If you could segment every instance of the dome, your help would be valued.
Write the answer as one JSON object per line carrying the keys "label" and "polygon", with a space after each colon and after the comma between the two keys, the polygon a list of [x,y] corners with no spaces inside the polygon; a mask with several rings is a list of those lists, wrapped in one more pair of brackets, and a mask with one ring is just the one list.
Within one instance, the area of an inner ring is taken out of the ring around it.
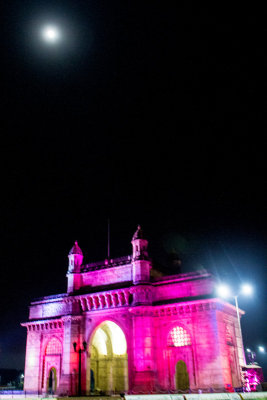
{"label": "dome", "polygon": [[83,255],[82,251],[78,245],[78,243],[79,242],[75,241],[74,245],[71,249],[69,253],[69,255],[76,254],[78,254],[83,256]]}

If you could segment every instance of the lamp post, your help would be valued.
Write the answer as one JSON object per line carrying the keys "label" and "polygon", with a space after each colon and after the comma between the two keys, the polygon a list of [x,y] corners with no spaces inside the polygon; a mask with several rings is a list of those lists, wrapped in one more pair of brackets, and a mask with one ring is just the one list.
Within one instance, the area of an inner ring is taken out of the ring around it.
{"label": "lamp post", "polygon": [[[238,322],[239,329],[240,335],[242,341],[243,343],[242,333],[240,317],[239,310],[238,301],[238,297],[239,296],[235,295],[234,296],[236,311]],[[244,367],[246,364],[246,359],[244,349],[243,347],[243,353],[244,363]]]}
{"label": "lamp post", "polygon": [[84,352],[86,352],[87,346],[87,345],[86,341],[83,341],[83,348],[79,348],[79,350],[77,350],[77,344],[75,341],[73,344],[74,352],[78,352],[79,357],[79,361],[78,378],[78,396],[81,396],[81,354]]}
{"label": "lamp post", "polygon": [[[232,294],[231,290],[228,286],[224,285],[219,286],[217,289],[219,296],[225,298],[230,297],[234,298],[237,317],[239,329],[239,331],[242,343],[243,343],[242,334],[241,324],[239,310],[238,301],[238,297],[240,294],[247,295],[251,295],[253,291],[253,287],[248,284],[243,284],[239,293],[235,295]],[[244,367],[246,364],[246,359],[244,349],[242,345],[243,353]]]}

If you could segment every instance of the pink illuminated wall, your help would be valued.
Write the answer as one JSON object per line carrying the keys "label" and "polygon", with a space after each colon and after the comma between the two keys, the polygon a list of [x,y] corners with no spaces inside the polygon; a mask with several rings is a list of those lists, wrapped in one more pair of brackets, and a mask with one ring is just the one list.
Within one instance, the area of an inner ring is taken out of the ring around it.
{"label": "pink illuminated wall", "polygon": [[[140,227],[132,239],[133,255],[101,263],[83,264],[83,256],[77,241],[69,253],[68,286],[67,293],[55,296],[49,296],[31,303],[29,321],[23,324],[27,329],[27,341],[25,371],[25,390],[46,394],[51,388],[58,394],[76,395],[78,390],[79,376],[79,354],[74,351],[73,343],[77,342],[77,349],[82,348],[85,340],[87,344],[87,350],[81,353],[81,382],[83,394],[90,394],[90,370],[95,356],[92,352],[96,343],[102,351],[113,351],[112,369],[101,357],[97,363],[102,366],[99,375],[107,368],[109,391],[114,391],[114,385],[124,384],[129,392],[178,391],[182,382],[188,382],[190,389],[224,389],[227,385],[241,387],[241,370],[243,345],[238,326],[235,310],[231,305],[215,298],[210,298],[214,287],[214,279],[205,271],[151,279],[153,268],[147,252],[148,243],[144,238]],[[127,354],[120,354],[114,350],[117,346],[115,337],[108,329],[116,327],[124,335]],[[115,371],[123,371],[124,375],[117,379]],[[103,327],[101,332],[96,335],[99,327]]]}

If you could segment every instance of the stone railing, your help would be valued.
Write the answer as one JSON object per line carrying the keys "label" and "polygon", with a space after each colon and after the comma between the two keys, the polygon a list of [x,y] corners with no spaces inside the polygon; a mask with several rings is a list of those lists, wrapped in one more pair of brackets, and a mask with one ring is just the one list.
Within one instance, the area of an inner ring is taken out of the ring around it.
{"label": "stone railing", "polygon": [[110,268],[121,265],[126,265],[130,263],[131,263],[131,256],[129,255],[127,256],[119,257],[111,259],[107,259],[103,261],[91,263],[84,265],[81,268],[81,272],[87,272],[105,268]]}

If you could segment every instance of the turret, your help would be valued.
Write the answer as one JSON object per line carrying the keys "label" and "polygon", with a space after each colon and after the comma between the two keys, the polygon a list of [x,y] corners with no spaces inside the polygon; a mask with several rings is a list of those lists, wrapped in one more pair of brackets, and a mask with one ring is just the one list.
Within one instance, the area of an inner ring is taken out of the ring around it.
{"label": "turret", "polygon": [[78,245],[78,241],[75,241],[74,245],[71,249],[68,256],[69,260],[68,271],[67,275],[68,281],[68,293],[72,292],[79,289],[81,280],[80,271],[83,260],[83,255],[82,251]]}
{"label": "turret", "polygon": [[147,249],[148,245],[148,240],[144,239],[142,230],[139,224],[136,232],[135,232],[131,241],[133,249],[132,254],[133,276],[133,281],[135,284],[149,282],[150,280],[150,274],[151,264],[148,255]]}
{"label": "turret", "polygon": [[68,256],[69,260],[69,265],[68,272],[80,272],[80,268],[82,264],[83,260],[83,255],[82,251],[78,245],[78,243],[79,242],[75,241],[74,245],[71,249]]}
{"label": "turret", "polygon": [[147,240],[143,238],[143,232],[140,225],[139,224],[137,230],[134,234],[132,240],[133,252],[132,259],[135,260],[148,259],[148,251],[147,253],[148,242]]}

